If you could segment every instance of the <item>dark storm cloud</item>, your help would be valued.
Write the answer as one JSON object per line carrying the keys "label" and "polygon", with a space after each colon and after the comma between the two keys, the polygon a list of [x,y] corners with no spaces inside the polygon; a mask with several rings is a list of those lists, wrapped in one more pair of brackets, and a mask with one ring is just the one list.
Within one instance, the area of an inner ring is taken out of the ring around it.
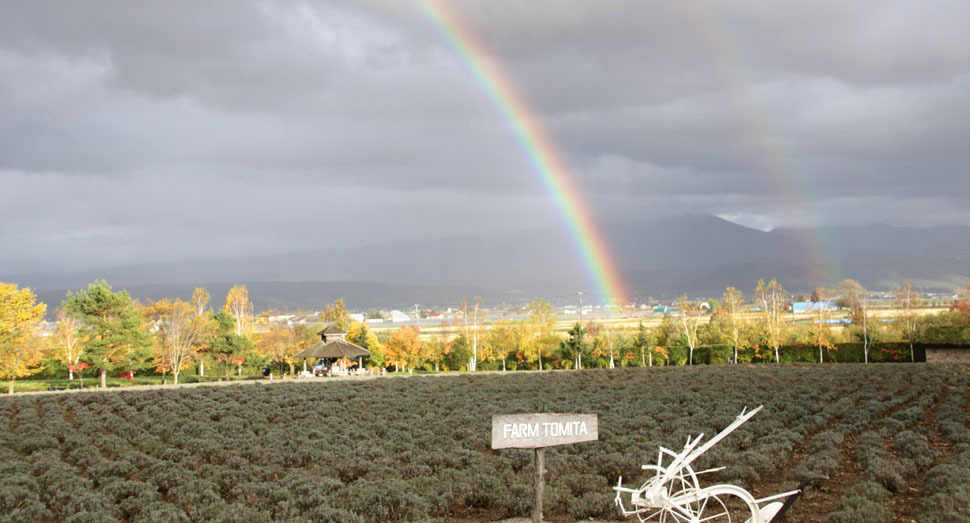
{"label": "dark storm cloud", "polygon": [[[7,5],[0,20],[0,185],[0,273],[313,248],[326,231],[344,231],[348,246],[396,238],[501,231],[555,223],[557,215],[527,157],[470,73],[413,4],[381,0],[345,0],[329,2],[32,2]],[[761,228],[845,221],[848,215],[900,224],[970,223],[970,184],[965,184],[970,126],[970,5],[964,2],[794,1],[669,2],[541,0],[448,2],[507,73],[553,141],[601,220],[631,219],[651,213],[710,212]]]}

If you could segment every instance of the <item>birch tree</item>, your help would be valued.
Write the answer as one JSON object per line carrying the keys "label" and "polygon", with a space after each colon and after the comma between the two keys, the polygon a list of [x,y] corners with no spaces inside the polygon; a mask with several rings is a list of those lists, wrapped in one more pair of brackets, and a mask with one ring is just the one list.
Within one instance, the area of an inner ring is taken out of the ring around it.
{"label": "birch tree", "polygon": [[739,346],[741,343],[741,336],[744,329],[744,320],[740,313],[743,305],[743,294],[733,286],[729,286],[724,293],[722,299],[722,308],[728,314],[730,334],[734,354],[733,361],[737,365],[739,354]]}
{"label": "birch tree", "polygon": [[898,306],[902,315],[898,318],[902,325],[904,336],[910,347],[911,361],[915,363],[915,355],[914,346],[919,330],[919,310],[922,304],[921,294],[913,288],[911,279],[906,281],[895,293]]}
{"label": "birch tree", "polygon": [[762,305],[764,325],[768,341],[773,350],[776,357],[776,363],[780,363],[779,349],[782,339],[782,330],[783,326],[782,317],[785,302],[786,292],[780,283],[773,279],[766,285],[763,279],[759,279],[755,292],[756,298]]}
{"label": "birch tree", "polygon": [[850,279],[845,279],[839,285],[840,294],[845,301],[851,311],[853,323],[860,327],[860,336],[863,342],[864,356],[864,362],[868,364],[868,357],[871,341],[869,314],[870,301],[867,290],[857,281]]}
{"label": "birch tree", "polygon": [[483,302],[481,296],[475,296],[473,300],[472,316],[473,320],[472,331],[472,352],[471,363],[469,370],[473,371],[477,370],[477,362],[479,357],[478,353],[479,339],[479,316]]}
{"label": "birch tree", "polygon": [[529,313],[528,331],[525,342],[527,355],[527,359],[538,362],[538,369],[543,371],[543,357],[547,357],[558,343],[558,339],[553,334],[555,323],[555,312],[550,303],[542,298],[536,298],[526,306]]}
{"label": "birch tree", "polygon": [[34,339],[37,324],[46,311],[46,304],[36,302],[36,297],[29,288],[18,289],[14,284],[0,282],[0,378],[9,380],[8,394],[13,394],[15,378],[28,376],[38,365],[43,357],[42,346]]}
{"label": "birch tree", "polygon": [[818,287],[812,292],[811,300],[813,303],[813,312],[815,316],[813,335],[813,341],[818,348],[819,356],[819,364],[824,363],[824,350],[833,347],[830,341],[831,333],[829,322],[830,314],[828,303],[833,294],[832,291],[823,287]]}
{"label": "birch tree", "polygon": [[54,352],[58,360],[62,361],[68,369],[70,381],[74,379],[74,369],[78,366],[82,353],[82,343],[83,339],[80,334],[81,323],[77,318],[66,313],[63,307],[59,307],[56,312]]}
{"label": "birch tree", "polygon": [[[457,308],[456,313],[460,312],[462,316],[462,323],[464,332],[464,336],[466,340],[470,339],[468,320],[468,304],[466,299],[462,299]],[[475,360],[477,355],[473,353],[469,360],[468,367],[470,371],[474,371],[475,367]]]}
{"label": "birch tree", "polygon": [[688,344],[689,352],[688,364],[693,365],[693,353],[696,347],[698,338],[697,334],[702,312],[698,302],[689,300],[686,294],[676,300],[676,304],[680,309],[680,322],[685,334],[685,338]]}
{"label": "birch tree", "polygon": [[223,308],[232,315],[236,323],[236,335],[241,335],[248,332],[253,312],[253,306],[248,297],[248,290],[245,285],[235,285],[229,291]]}
{"label": "birch tree", "polygon": [[206,310],[211,297],[209,292],[203,287],[198,287],[194,289],[191,299],[191,304],[195,311],[195,316],[202,316],[206,314]]}
{"label": "birch tree", "polygon": [[167,366],[173,377],[174,384],[178,384],[180,372],[190,363],[192,358],[197,352],[198,344],[206,334],[208,320],[204,315],[200,316],[196,314],[197,310],[194,303],[188,303],[178,299],[174,300],[164,299],[149,304],[144,310],[144,314],[152,320],[156,328],[156,335],[160,352],[157,359],[157,363]]}

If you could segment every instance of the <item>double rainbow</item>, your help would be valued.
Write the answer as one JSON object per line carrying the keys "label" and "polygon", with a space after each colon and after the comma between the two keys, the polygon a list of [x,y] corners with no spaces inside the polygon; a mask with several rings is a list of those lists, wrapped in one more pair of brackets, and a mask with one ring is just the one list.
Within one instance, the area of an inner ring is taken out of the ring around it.
{"label": "double rainbow", "polygon": [[626,299],[620,274],[611,257],[605,241],[573,182],[554,144],[543,132],[533,113],[509,80],[470,30],[439,0],[413,0],[462,60],[503,118],[526,154],[554,201],[556,207],[568,227],[575,245],[602,302],[624,304]]}

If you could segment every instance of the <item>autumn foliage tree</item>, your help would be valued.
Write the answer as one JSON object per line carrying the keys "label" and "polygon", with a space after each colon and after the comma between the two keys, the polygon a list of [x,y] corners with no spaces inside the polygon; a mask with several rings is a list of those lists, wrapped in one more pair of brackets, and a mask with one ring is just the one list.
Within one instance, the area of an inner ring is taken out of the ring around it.
{"label": "autumn foliage tree", "polygon": [[385,344],[387,362],[395,365],[395,370],[400,371],[402,367],[412,372],[415,367],[423,361],[423,348],[422,343],[419,337],[419,330],[414,326],[403,326],[393,333],[390,338]]}
{"label": "autumn foliage tree", "polygon": [[235,285],[229,291],[223,308],[232,315],[235,321],[236,331],[236,335],[241,335],[248,333],[253,313],[253,304],[249,301],[248,288],[244,285]]}
{"label": "autumn foliage tree", "polygon": [[74,380],[74,371],[80,362],[82,351],[82,338],[80,332],[81,323],[77,318],[67,313],[61,306],[56,312],[55,335],[52,347],[52,354],[54,358],[64,363],[68,369],[69,379]]}
{"label": "autumn foliage tree", "polygon": [[294,354],[299,351],[296,348],[296,338],[292,329],[285,325],[279,324],[272,324],[268,331],[261,333],[256,340],[257,349],[273,363],[277,366],[282,375],[284,366]]}
{"label": "autumn foliage tree", "polygon": [[36,302],[36,297],[29,288],[18,289],[14,284],[0,282],[0,378],[9,380],[8,392],[12,394],[16,377],[25,377],[38,365],[43,357],[42,347],[33,340],[37,323],[46,312],[46,304]]}
{"label": "autumn foliage tree", "polygon": [[829,301],[833,296],[833,291],[823,287],[819,287],[814,290],[811,299],[813,303],[815,317],[812,341],[817,346],[819,354],[819,363],[824,363],[824,350],[835,348],[831,341],[831,329],[829,323],[830,316]]}
{"label": "autumn foliage tree", "polygon": [[174,383],[178,384],[179,374],[191,361],[197,350],[198,345],[205,335],[209,327],[208,318],[204,315],[196,315],[196,305],[177,299],[173,301],[166,298],[149,304],[143,311],[156,327],[159,351],[156,355],[156,364],[167,366],[173,377]]}
{"label": "autumn foliage tree", "polygon": [[852,316],[852,321],[858,329],[859,335],[863,342],[864,363],[868,363],[868,358],[872,337],[869,315],[870,303],[868,292],[859,282],[851,279],[846,279],[839,283],[839,291],[843,300],[850,309]]}
{"label": "autumn foliage tree", "polygon": [[353,321],[348,327],[346,339],[351,342],[369,351],[370,354],[367,358],[368,364],[378,367],[383,367],[385,362],[385,349],[379,340],[375,332],[369,328],[366,323]]}
{"label": "autumn foliage tree", "polygon": [[910,279],[895,292],[900,315],[897,319],[901,326],[904,337],[908,343],[910,349],[911,361],[915,363],[915,353],[914,348],[915,342],[919,333],[919,310],[922,305],[922,298],[919,292],[914,288]]}
{"label": "autumn foliage tree", "polygon": [[769,345],[773,349],[776,359],[776,363],[780,363],[779,348],[781,344],[783,335],[783,327],[782,314],[784,310],[786,292],[780,283],[773,279],[766,285],[763,279],[759,279],[755,292],[756,299],[760,302],[762,309],[763,326],[765,331],[765,335]]}
{"label": "autumn foliage tree", "polygon": [[729,286],[725,291],[722,298],[722,310],[728,315],[729,337],[733,347],[733,363],[738,363],[739,351],[739,347],[741,344],[742,335],[745,330],[745,321],[743,317],[740,313],[744,302],[743,294],[733,286]]}
{"label": "autumn foliage tree", "polygon": [[549,302],[541,298],[536,298],[525,307],[529,312],[528,324],[524,325],[528,331],[524,333],[522,347],[527,360],[538,362],[539,371],[543,369],[543,358],[548,358],[559,344],[559,338],[554,334],[555,320],[556,322],[555,311]]}
{"label": "autumn foliage tree", "polygon": [[693,365],[693,353],[697,345],[698,335],[698,327],[702,313],[700,303],[696,301],[690,301],[685,293],[675,302],[680,309],[680,321],[688,346],[689,351],[688,360],[689,365]]}
{"label": "autumn foliage tree", "polygon": [[350,317],[343,298],[337,298],[332,305],[326,305],[321,313],[321,320],[341,329],[346,330],[350,325]]}

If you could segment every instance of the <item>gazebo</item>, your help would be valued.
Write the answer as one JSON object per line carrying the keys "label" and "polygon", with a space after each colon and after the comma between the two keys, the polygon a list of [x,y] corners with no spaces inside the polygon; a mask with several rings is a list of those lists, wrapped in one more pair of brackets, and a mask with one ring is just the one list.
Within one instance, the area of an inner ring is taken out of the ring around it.
{"label": "gazebo", "polygon": [[316,333],[321,336],[321,340],[303,351],[295,355],[296,358],[303,358],[304,362],[303,369],[305,373],[307,369],[306,359],[311,358],[321,358],[344,359],[358,358],[358,366],[362,369],[362,357],[370,355],[369,351],[345,340],[347,332],[334,325],[330,325]]}

